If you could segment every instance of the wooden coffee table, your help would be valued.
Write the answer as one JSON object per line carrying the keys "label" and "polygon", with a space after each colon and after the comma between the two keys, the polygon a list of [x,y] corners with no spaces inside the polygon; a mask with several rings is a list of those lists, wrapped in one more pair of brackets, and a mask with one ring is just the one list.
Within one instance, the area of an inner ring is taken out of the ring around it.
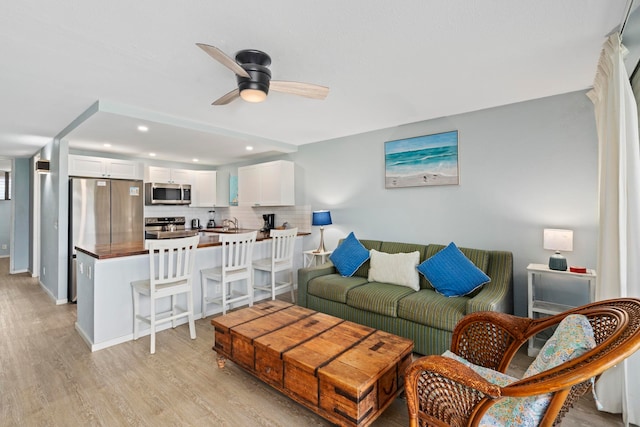
{"label": "wooden coffee table", "polygon": [[373,422],[403,390],[405,368],[411,363],[412,341],[389,333],[347,321],[302,307],[276,300],[258,304],[214,318],[211,322],[214,327],[214,349],[219,355],[218,364],[222,368],[227,358],[289,397],[310,409],[329,421],[342,426],[366,426]]}

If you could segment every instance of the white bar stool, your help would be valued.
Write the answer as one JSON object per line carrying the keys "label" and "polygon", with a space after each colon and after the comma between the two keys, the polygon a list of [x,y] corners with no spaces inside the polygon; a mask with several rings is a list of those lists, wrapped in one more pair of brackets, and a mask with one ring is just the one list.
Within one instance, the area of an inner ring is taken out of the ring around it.
{"label": "white bar stool", "polygon": [[[289,287],[290,289],[292,302],[295,302],[294,290],[293,259],[295,244],[295,240],[298,232],[298,228],[291,228],[293,229],[279,230],[274,229],[270,230],[270,236],[272,240],[271,257],[253,261],[253,269],[268,272],[270,272],[270,283],[266,285],[256,285],[254,282],[254,289],[264,290],[270,292],[273,301],[276,297],[276,291]],[[284,282],[276,282],[276,273],[288,271],[289,280]]]}

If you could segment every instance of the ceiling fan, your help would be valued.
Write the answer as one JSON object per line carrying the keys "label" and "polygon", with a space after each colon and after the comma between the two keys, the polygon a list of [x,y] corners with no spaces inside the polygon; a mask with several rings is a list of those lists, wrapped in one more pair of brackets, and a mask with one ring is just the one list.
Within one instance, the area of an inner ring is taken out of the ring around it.
{"label": "ceiling fan", "polygon": [[239,97],[248,102],[261,102],[265,100],[270,90],[302,96],[314,99],[325,99],[329,91],[328,87],[307,83],[288,81],[271,80],[271,73],[268,67],[271,63],[271,57],[262,51],[252,49],[242,50],[236,53],[235,60],[216,47],[200,43],[195,44],[212,57],[235,73],[238,87],[214,101],[211,105],[225,105]]}

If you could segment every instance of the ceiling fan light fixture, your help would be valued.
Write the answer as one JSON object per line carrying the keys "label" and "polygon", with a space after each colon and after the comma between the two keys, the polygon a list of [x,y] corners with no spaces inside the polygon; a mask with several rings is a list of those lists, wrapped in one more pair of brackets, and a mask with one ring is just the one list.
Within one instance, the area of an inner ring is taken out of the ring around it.
{"label": "ceiling fan light fixture", "polygon": [[271,72],[268,67],[272,63],[269,55],[261,51],[253,49],[246,49],[237,52],[234,60],[217,47],[202,43],[195,44],[202,49],[214,59],[232,71],[236,76],[238,87],[213,101],[211,105],[226,105],[240,97],[247,102],[258,103],[265,101],[270,91],[271,84],[274,84],[273,91],[282,92],[314,99],[325,99],[330,89],[323,86],[307,83],[291,81],[271,81]]}
{"label": "ceiling fan light fixture", "polygon": [[261,90],[257,89],[245,89],[240,92],[240,97],[245,101],[253,103],[257,103],[265,101],[267,97],[267,93]]}

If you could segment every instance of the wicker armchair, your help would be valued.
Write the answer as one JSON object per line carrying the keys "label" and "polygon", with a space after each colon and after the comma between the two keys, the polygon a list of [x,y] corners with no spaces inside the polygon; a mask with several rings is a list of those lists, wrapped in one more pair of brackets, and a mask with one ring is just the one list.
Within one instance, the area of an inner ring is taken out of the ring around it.
{"label": "wicker armchair", "polygon": [[570,310],[560,314],[536,320],[495,312],[478,312],[466,316],[457,324],[452,338],[451,351],[472,363],[505,373],[516,351],[532,336],[557,324],[569,314],[576,313],[586,315],[593,329],[596,343],[595,348],[576,358],[554,368],[515,382],[505,387],[500,387],[488,382],[470,368],[450,358],[439,356],[427,356],[416,360],[407,369],[405,375],[405,389],[411,426],[475,426],[488,409],[505,396],[521,397],[549,393],[553,393],[550,403],[539,425],[549,426],[558,424],[577,399],[590,389],[591,379],[628,357],[640,348],[640,299],[626,298],[600,301]]}

